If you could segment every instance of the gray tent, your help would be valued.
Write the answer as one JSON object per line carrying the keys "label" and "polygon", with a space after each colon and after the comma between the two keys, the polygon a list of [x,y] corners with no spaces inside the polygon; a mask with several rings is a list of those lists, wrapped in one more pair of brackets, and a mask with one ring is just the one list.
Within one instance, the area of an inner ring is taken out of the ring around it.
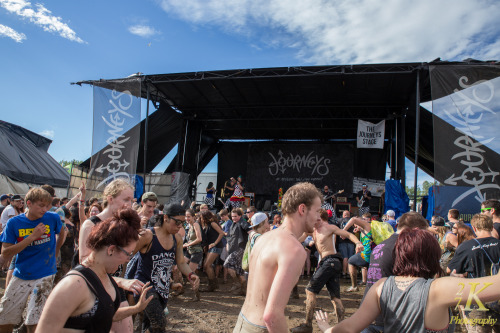
{"label": "gray tent", "polygon": [[54,187],[67,187],[69,180],[69,174],[56,160],[49,155],[48,149],[52,141],[42,136],[16,125],[0,120],[0,174],[10,178],[15,181],[32,184],[48,184]]}

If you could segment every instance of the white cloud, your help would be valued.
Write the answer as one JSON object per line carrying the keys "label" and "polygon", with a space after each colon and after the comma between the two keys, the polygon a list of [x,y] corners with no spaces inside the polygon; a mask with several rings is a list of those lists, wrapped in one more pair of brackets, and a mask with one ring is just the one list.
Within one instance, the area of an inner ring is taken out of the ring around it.
{"label": "white cloud", "polygon": [[44,31],[56,33],[66,39],[80,43],[85,43],[82,39],[78,37],[74,31],[65,23],[63,23],[61,17],[53,16],[51,11],[46,8],[41,4],[36,4],[34,9],[30,2],[23,0],[0,0],[0,6],[4,8],[8,11],[17,15],[23,18],[29,19],[29,21],[41,27]]}
{"label": "white cloud", "polygon": [[152,27],[145,25],[133,25],[128,28],[129,32],[135,35],[137,35],[141,37],[147,38],[151,37],[160,33],[160,32],[156,30]]}
{"label": "white cloud", "polygon": [[8,37],[12,39],[18,43],[22,43],[22,41],[26,39],[26,35],[22,33],[20,33],[9,27],[4,25],[0,24],[0,36]]}
{"label": "white cloud", "polygon": [[50,139],[53,139],[55,135],[55,132],[52,130],[43,130],[43,131],[39,133],[41,135]]}
{"label": "white cloud", "polygon": [[500,16],[500,2],[496,0],[473,1],[467,0],[456,0],[452,2],[444,0],[391,0],[383,1],[361,0],[341,0],[335,1],[317,0],[156,0],[165,11],[191,23],[217,26],[227,32],[251,36],[252,44],[286,47],[291,47],[297,50],[297,57],[314,64],[349,63],[375,63],[429,61],[439,57],[445,60],[462,60],[468,57],[486,60],[500,58],[500,26],[497,21]]}

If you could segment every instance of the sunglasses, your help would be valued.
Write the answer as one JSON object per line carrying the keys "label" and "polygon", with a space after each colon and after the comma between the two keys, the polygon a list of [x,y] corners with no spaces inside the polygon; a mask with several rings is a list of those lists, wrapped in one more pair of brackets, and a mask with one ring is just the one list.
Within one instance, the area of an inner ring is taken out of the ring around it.
{"label": "sunglasses", "polygon": [[174,220],[176,225],[179,226],[183,225],[184,221],[185,220],[181,220],[171,217],[172,220]]}
{"label": "sunglasses", "polygon": [[124,254],[130,258],[132,258],[133,254],[133,251],[129,253],[130,252],[128,252],[120,246],[115,246],[120,250],[124,253]]}
{"label": "sunglasses", "polygon": [[493,209],[491,208],[481,208],[481,212],[484,212]]}

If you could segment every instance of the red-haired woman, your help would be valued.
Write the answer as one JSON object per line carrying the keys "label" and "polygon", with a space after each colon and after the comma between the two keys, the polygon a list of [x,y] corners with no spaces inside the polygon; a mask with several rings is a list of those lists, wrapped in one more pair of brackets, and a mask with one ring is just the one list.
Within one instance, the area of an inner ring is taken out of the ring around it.
{"label": "red-haired woman", "polygon": [[[79,262],[83,263],[86,258],[90,254],[92,249],[88,247],[87,239],[93,228],[101,222],[112,217],[118,211],[122,209],[127,209],[131,208],[133,199],[134,189],[131,184],[123,179],[115,179],[106,186],[103,193],[104,201],[104,210],[100,213],[87,219],[82,225],[79,234]],[[125,289],[136,294],[140,293],[142,289],[143,283],[137,280],[128,280],[115,276],[115,280],[121,289],[121,306],[124,307],[129,305],[126,299]],[[127,317],[121,321],[113,323],[112,332],[129,333],[133,333],[133,326],[132,317]],[[118,272],[114,275],[120,275],[121,272]]]}
{"label": "red-haired woman", "polygon": [[489,302],[500,299],[500,289],[487,286],[500,283],[500,274],[476,279],[470,279],[451,277],[434,278],[442,274],[439,262],[441,255],[441,249],[435,237],[427,231],[419,229],[405,229],[400,233],[395,247],[394,276],[380,279],[369,291],[359,309],[352,316],[333,327],[329,327],[327,315],[319,310],[315,315],[320,329],[324,332],[360,332],[365,328],[381,313],[384,319],[384,331],[391,332],[454,332],[449,307],[467,303],[471,295],[483,302]]}
{"label": "red-haired woman", "polygon": [[83,263],[67,274],[55,287],[48,299],[37,327],[36,332],[62,332],[66,331],[109,332],[113,321],[121,320],[143,310],[152,299],[146,299],[146,294],[152,287],[145,287],[142,291],[139,301],[135,306],[127,307],[120,307],[120,295],[118,286],[110,274],[115,272],[118,266],[127,262],[138,241],[138,233],[140,229],[140,219],[137,213],[131,209],[126,209],[115,213],[111,218],[101,222],[93,228],[87,239],[87,246],[91,251]]}

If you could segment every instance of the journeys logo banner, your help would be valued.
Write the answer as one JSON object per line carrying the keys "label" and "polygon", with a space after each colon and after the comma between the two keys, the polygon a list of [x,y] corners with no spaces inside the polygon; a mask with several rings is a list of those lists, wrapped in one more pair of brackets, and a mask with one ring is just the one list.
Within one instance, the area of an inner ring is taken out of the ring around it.
{"label": "journeys logo banner", "polygon": [[257,193],[277,193],[279,188],[287,189],[298,182],[310,182],[319,187],[326,185],[336,191],[343,189],[349,193],[352,189],[353,167],[353,146],[348,144],[253,144],[249,145],[247,173],[247,186],[252,188]]}

